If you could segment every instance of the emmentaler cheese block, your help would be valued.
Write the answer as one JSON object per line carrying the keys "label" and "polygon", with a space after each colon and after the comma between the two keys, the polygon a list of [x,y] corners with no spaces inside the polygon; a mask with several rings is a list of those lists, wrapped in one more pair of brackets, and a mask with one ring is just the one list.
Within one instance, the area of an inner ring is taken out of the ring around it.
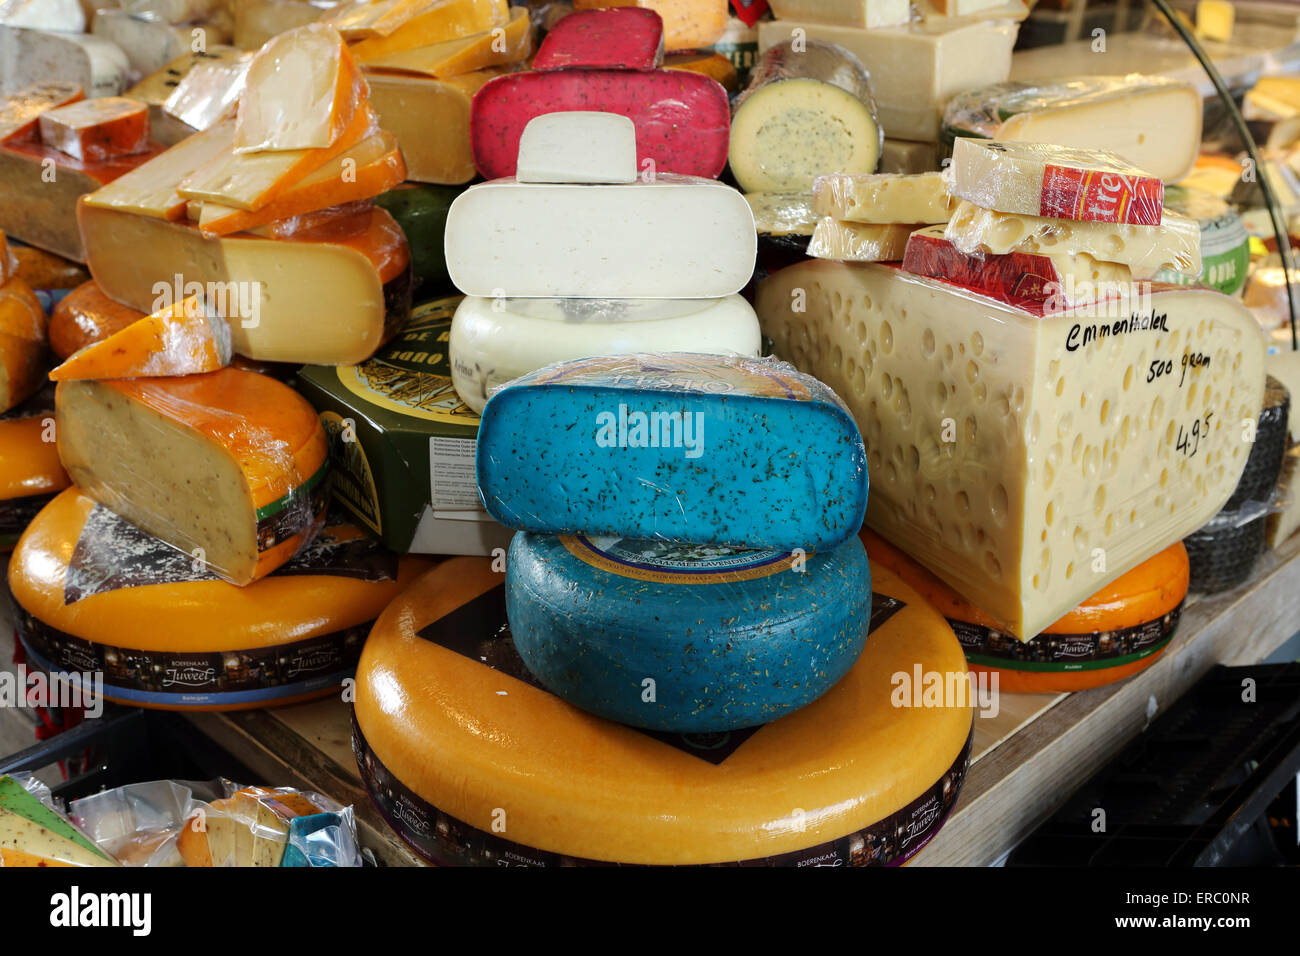
{"label": "emmentaler cheese block", "polygon": [[902,552],[865,528],[861,536],[872,561],[893,571],[928,601],[929,605],[945,617],[961,643],[971,670],[997,672],[999,690],[1014,693],[1060,693],[1113,684],[1151,666],[1168,647],[1175,634],[1188,590],[1189,568],[1187,551],[1179,541],[1104,586],[1027,643],[1001,630],[999,624]]}
{"label": "emmentaler cheese block", "polygon": [[1117,313],[1085,309],[1048,314],[1018,308],[885,266],[814,261],[787,268],[760,282],[756,310],[776,353],[843,394],[862,431],[873,481],[867,523],[1022,640],[1034,636],[1106,584],[1204,524],[1230,497],[1252,446],[1243,440],[1243,423],[1258,416],[1264,389],[1264,342],[1254,318],[1236,301],[1212,290],[1158,286]]}
{"label": "emmentaler cheese block", "polygon": [[913,223],[947,223],[957,202],[950,194],[943,175],[937,172],[913,175],[832,173],[818,176],[813,184],[813,209],[819,216],[861,223],[884,224]]}
{"label": "emmentaler cheese block", "polygon": [[966,664],[949,627],[917,595],[884,567],[871,567],[872,601],[865,648],[847,675],[817,701],[771,723],[722,735],[652,734],[586,714],[537,686],[512,647],[502,579],[486,559],[452,559],[406,590],[376,623],[358,668],[354,745],[363,781],[391,827],[421,855],[439,864],[560,866],[592,864],[824,866],[899,865],[911,859],[942,825],[963,782],[971,724],[970,703],[943,695],[920,707],[920,693],[899,695],[896,675],[966,689]]}
{"label": "emmentaler cheese block", "polygon": [[317,531],[327,495],[326,438],[312,408],[290,388],[267,376],[231,368],[210,373],[176,378],[61,382],[55,395],[59,456],[76,485],[145,531],[186,553],[226,580],[243,586],[287,562]]}
{"label": "emmentaler cheese block", "polygon": [[58,457],[52,389],[42,390],[21,405],[0,417],[0,552],[8,551],[17,541],[23,530],[52,497],[71,483]]}
{"label": "emmentaler cheese block", "polygon": [[311,546],[274,574],[242,589],[226,583],[75,489],[68,489],[47,506],[30,526],[10,560],[8,579],[19,609],[18,629],[32,661],[48,670],[69,674],[102,673],[105,697],[133,706],[183,710],[223,710],[253,708],[339,693],[341,681],[350,676],[373,619],[400,591],[432,565],[421,558],[398,558],[352,525],[332,515]]}
{"label": "emmentaler cheese block", "polygon": [[808,249],[808,255],[817,258],[845,261],[873,262],[898,261],[903,258],[912,232],[919,228],[920,224],[870,224],[821,218],[815,227]]}

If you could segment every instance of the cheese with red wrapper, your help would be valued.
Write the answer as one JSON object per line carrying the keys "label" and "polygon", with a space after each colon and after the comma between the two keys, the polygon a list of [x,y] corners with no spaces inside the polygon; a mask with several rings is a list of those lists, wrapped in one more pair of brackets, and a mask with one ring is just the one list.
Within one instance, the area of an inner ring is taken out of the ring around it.
{"label": "cheese with red wrapper", "polygon": [[58,149],[79,160],[101,162],[143,152],[149,147],[150,131],[148,107],[143,103],[123,97],[107,97],[90,100],[82,100],[46,111],[40,115],[38,122],[42,141],[48,146]]}
{"label": "cheese with red wrapper", "polygon": [[41,115],[48,110],[81,100],[83,96],[81,88],[72,82],[52,82],[29,86],[11,95],[0,103],[0,143],[33,138]]}
{"label": "cheese with red wrapper", "polygon": [[576,12],[563,18],[546,34],[533,61],[533,69],[542,71],[572,68],[615,68],[645,70],[657,69],[663,65],[664,49],[663,22],[659,14],[649,8],[625,7]]}

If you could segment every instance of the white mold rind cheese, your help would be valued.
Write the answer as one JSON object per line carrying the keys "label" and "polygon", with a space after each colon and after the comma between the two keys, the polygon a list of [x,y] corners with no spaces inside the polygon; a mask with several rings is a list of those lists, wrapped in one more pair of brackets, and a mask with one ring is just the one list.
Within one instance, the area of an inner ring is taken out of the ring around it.
{"label": "white mold rind cheese", "polygon": [[1099,588],[1207,522],[1231,496],[1252,446],[1243,440],[1243,423],[1256,418],[1264,393],[1264,342],[1256,322],[1238,302],[1212,290],[1159,286],[1118,315],[1098,309],[1035,314],[941,283],[879,265],[808,262],[786,268],[760,283],[756,311],[777,355],[823,381],[845,398],[863,433],[872,488],[866,523],[1024,639],[1037,634]]}

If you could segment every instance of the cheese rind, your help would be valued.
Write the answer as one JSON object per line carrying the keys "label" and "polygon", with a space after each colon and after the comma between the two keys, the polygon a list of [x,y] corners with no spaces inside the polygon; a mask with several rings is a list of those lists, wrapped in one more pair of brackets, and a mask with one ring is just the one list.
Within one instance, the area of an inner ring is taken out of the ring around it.
{"label": "cheese rind", "polygon": [[777,20],[806,20],[824,24],[866,29],[903,25],[909,22],[910,8],[909,0],[773,0],[772,9]]}
{"label": "cheese rind", "polygon": [[533,60],[532,69],[547,70],[573,68],[611,68],[649,70],[662,67],[664,52],[663,25],[660,16],[652,10],[630,7],[579,11],[564,17],[548,31]]}
{"label": "cheese rind", "polygon": [[94,280],[88,280],[77,286],[55,304],[49,321],[49,341],[51,350],[61,360],[66,360],[76,352],[121,330],[145,317],[147,313],[119,304],[105,295]]}
{"label": "cheese rind", "polygon": [[521,183],[572,183],[605,184],[633,183],[637,178],[635,126],[630,119],[619,114],[585,111],[570,111],[542,115],[530,120],[521,136],[516,178]]}
{"label": "cheese rind", "polygon": [[28,87],[10,95],[0,102],[0,143],[11,140],[31,138],[38,127],[40,116],[47,111],[83,99],[81,88],[74,83],[64,82],[49,82]]}
{"label": "cheese rind", "polygon": [[[1051,314],[1026,311],[888,267],[815,261],[790,267],[760,282],[756,309],[777,353],[844,395],[863,432],[873,484],[866,522],[1023,640],[1038,633],[1101,586],[1204,524],[1230,498],[1251,446],[1242,441],[1242,422],[1258,415],[1264,387],[1264,347],[1259,327],[1239,303],[1212,290],[1159,287],[1143,302],[1118,314],[1080,310]],[[794,313],[794,290],[802,290],[807,311]]]}
{"label": "cheese rind", "polygon": [[574,9],[580,11],[603,8],[640,7],[652,10],[659,14],[663,22],[665,50],[695,50],[711,46],[723,36],[727,26],[728,10],[726,0],[574,0]]}
{"label": "cheese rind", "polygon": [[950,218],[957,201],[949,194],[944,176],[938,172],[913,175],[875,174],[839,174],[820,175],[813,184],[813,210],[819,216],[861,223],[892,224],[898,223],[945,224]]}
{"label": "cheese rind", "polygon": [[912,232],[919,228],[921,224],[873,224],[842,221],[823,217],[817,224],[808,247],[808,255],[817,258],[844,261],[871,262],[897,261],[903,258]]}
{"label": "cheese rind", "polygon": [[477,176],[471,144],[470,121],[472,96],[487,82],[502,74],[502,68],[490,68],[442,80],[424,77],[372,73],[367,77],[370,90],[370,104],[383,128],[397,136],[407,169],[407,178],[413,181],[440,184],[460,184],[468,182]]}
{"label": "cheese rind", "polygon": [[126,54],[114,43],[99,36],[73,33],[57,33],[0,25],[0,95],[6,95],[37,83],[70,83],[81,89],[87,97],[118,96],[126,88],[130,66]]}
{"label": "cheese rind", "polygon": [[148,147],[150,129],[148,109],[145,105],[124,97],[106,97],[92,100],[84,100],[45,111],[39,118],[40,137],[45,145],[58,149],[79,160],[100,162],[145,151]]}
{"label": "cheese rind", "polygon": [[35,393],[45,381],[45,354],[48,333],[46,315],[40,301],[22,278],[15,276],[0,286],[0,413],[7,411]]}

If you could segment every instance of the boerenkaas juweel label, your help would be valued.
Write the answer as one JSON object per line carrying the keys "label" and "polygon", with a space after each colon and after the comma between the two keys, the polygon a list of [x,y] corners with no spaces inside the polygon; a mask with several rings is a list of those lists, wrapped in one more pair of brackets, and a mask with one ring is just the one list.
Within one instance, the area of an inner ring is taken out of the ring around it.
{"label": "boerenkaas juweel label", "polygon": [[477,446],[477,481],[489,513],[502,524],[520,530],[558,534],[608,535],[792,552],[798,549],[821,552],[835,548],[860,528],[865,511],[868,485],[864,449],[858,428],[837,396],[824,384],[784,363],[728,356],[673,353],[593,358],[557,364],[528,374],[496,392],[484,408]]}

